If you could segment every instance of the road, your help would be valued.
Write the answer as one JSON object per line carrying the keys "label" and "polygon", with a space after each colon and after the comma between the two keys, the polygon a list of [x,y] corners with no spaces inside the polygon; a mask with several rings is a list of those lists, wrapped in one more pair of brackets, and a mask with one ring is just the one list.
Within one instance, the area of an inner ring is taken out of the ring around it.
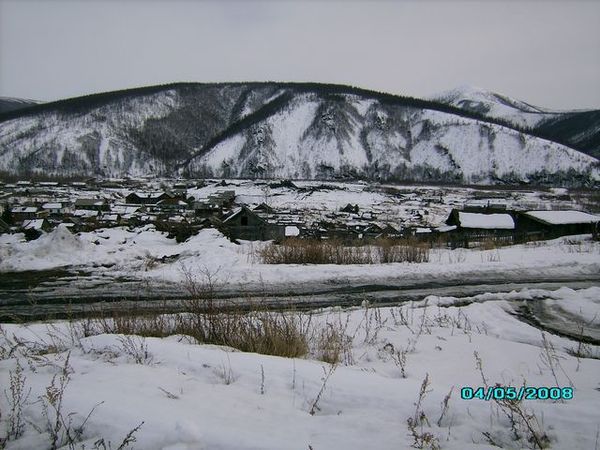
{"label": "road", "polygon": [[[430,295],[455,297],[469,301],[468,297],[486,293],[497,293],[533,289],[554,290],[565,286],[574,289],[583,289],[600,285],[600,274],[584,274],[561,277],[553,273],[492,274],[468,273],[457,279],[423,277],[411,279],[387,278],[370,284],[362,280],[347,282],[330,281],[290,285],[246,286],[243,290],[238,286],[218,286],[214,294],[217,303],[223,307],[248,308],[257,305],[274,308],[296,308],[307,309],[334,306],[355,306],[367,301],[374,305],[392,305],[421,300]],[[108,313],[125,310],[179,312],[190,294],[179,284],[107,276],[72,269],[41,272],[18,272],[2,274],[0,285],[0,322],[37,320],[94,314],[99,312]],[[587,327],[583,336],[569,316],[560,309],[546,307],[543,301],[522,302],[515,300],[515,309],[519,318],[539,328],[571,338],[582,337],[585,342],[600,344],[600,327],[594,323]]]}

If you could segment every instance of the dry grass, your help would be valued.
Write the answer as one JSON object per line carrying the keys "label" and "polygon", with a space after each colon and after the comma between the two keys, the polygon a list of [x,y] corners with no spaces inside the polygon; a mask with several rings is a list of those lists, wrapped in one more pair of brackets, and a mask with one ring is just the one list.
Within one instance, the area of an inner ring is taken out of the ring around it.
{"label": "dry grass", "polygon": [[429,244],[408,239],[399,241],[388,239],[377,240],[371,245],[353,246],[345,245],[341,242],[332,240],[322,241],[311,239],[289,239],[279,244],[272,243],[268,244],[259,251],[261,262],[269,264],[338,264],[342,265],[353,264],[375,264],[397,262],[413,262],[420,263],[429,261]]}
{"label": "dry grass", "polygon": [[[144,337],[164,337],[174,335],[185,335],[200,343],[229,346],[242,351],[289,357],[298,357],[308,353],[308,337],[311,326],[311,315],[292,312],[274,311],[258,309],[247,312],[239,310],[223,312],[215,308],[207,310],[205,302],[191,301],[186,305],[190,308],[184,313],[173,315],[164,315],[158,314],[144,315],[138,314],[134,311],[125,311],[106,316],[85,320],[85,336],[101,333],[132,335]],[[148,359],[145,351],[138,345],[130,345],[126,342],[127,346],[136,361],[142,363]]]}

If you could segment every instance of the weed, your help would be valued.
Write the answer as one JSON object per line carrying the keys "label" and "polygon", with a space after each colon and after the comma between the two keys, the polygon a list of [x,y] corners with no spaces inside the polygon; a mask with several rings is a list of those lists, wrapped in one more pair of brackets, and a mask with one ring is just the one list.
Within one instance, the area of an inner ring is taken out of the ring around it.
{"label": "weed", "polygon": [[320,411],[319,402],[322,396],[326,389],[326,386],[328,381],[335,371],[337,367],[337,364],[330,364],[329,370],[327,370],[323,366],[323,371],[324,375],[322,378],[322,384],[320,389],[312,403],[309,412],[311,416],[315,415],[317,411]]}
{"label": "weed", "polygon": [[440,448],[438,439],[430,432],[424,431],[424,427],[426,424],[430,428],[430,423],[425,413],[422,408],[422,403],[424,399],[429,392],[428,388],[430,384],[428,372],[421,385],[413,416],[407,419],[407,425],[413,439],[412,447],[421,449],[428,448],[434,450],[439,450]]}
{"label": "weed", "polygon": [[17,361],[15,370],[9,372],[10,394],[5,391],[4,392],[9,404],[10,410],[7,422],[8,427],[6,440],[16,440],[23,434],[24,428],[23,409],[30,395],[31,389],[26,392],[25,388],[26,380],[21,364]]}
{"label": "weed", "polygon": [[223,361],[220,366],[212,372],[226,385],[230,385],[236,381],[237,377],[232,370],[230,358],[228,353],[226,351],[227,363],[226,365]]}
{"label": "weed", "polygon": [[118,338],[123,352],[133,359],[136,364],[150,364],[152,361],[152,356],[149,352],[145,338],[138,336],[125,335]]}

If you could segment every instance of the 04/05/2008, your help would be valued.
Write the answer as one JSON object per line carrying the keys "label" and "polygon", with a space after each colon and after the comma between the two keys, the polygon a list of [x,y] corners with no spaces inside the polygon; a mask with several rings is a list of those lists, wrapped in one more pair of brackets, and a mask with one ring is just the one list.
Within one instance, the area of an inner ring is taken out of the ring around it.
{"label": "04/05/2008", "polygon": [[574,389],[571,387],[529,387],[525,386],[517,387],[495,385],[497,386],[477,387],[466,386],[461,388],[461,399],[466,400],[476,399],[489,401],[492,400],[551,400],[571,400],[574,396]]}

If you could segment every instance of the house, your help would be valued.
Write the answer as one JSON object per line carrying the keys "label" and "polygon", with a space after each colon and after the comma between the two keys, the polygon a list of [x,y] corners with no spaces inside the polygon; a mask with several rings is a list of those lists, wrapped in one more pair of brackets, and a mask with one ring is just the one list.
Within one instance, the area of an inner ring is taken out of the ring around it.
{"label": "house", "polygon": [[356,214],[359,212],[359,208],[358,205],[351,205],[349,202],[347,205],[340,209],[341,212],[352,213]]}
{"label": "house", "polygon": [[445,223],[448,225],[457,227],[457,231],[464,231],[466,230],[475,234],[481,233],[483,234],[487,233],[504,232],[502,233],[511,232],[515,229],[515,222],[512,216],[507,213],[484,213],[466,212],[453,209]]}
{"label": "house", "polygon": [[126,196],[126,203],[131,204],[154,205],[163,200],[174,198],[174,196],[165,192],[133,192]]}
{"label": "house", "polygon": [[5,233],[10,231],[10,226],[4,221],[0,218],[0,233]]}
{"label": "house", "polygon": [[82,198],[77,198],[74,205],[75,210],[105,211],[110,211],[110,206],[108,202],[104,199]]}
{"label": "house", "polygon": [[252,209],[254,210],[252,211],[265,213],[269,214],[273,214],[274,213],[274,209],[265,203],[263,202]]}
{"label": "house", "polygon": [[196,216],[199,217],[209,217],[220,216],[225,211],[230,209],[233,205],[235,198],[235,191],[231,190],[214,193],[203,199],[200,199],[193,203],[192,207]]}
{"label": "house", "polygon": [[43,219],[36,219],[28,220],[24,221],[21,228],[24,230],[30,230],[43,231],[47,232],[51,230],[52,227],[46,218]]}
{"label": "house", "polygon": [[49,214],[49,215],[56,216],[68,214],[72,211],[69,206],[62,202],[47,202],[42,204],[41,209]]}
{"label": "house", "polygon": [[167,198],[160,201],[156,203],[155,207],[162,211],[177,212],[184,212],[190,206],[186,202],[178,198],[172,197],[174,198]]}
{"label": "house", "polygon": [[121,224],[121,217],[119,214],[109,213],[104,213],[97,216],[96,222],[98,226],[107,227],[112,227],[117,226]]}
{"label": "house", "polygon": [[216,192],[208,196],[208,202],[216,205],[223,209],[224,208],[231,208],[235,200],[235,190],[228,190]]}
{"label": "house", "polygon": [[[512,215],[507,213],[495,213],[467,212],[453,209],[445,223],[449,226],[455,226],[456,228],[452,230],[444,228],[444,237],[452,248],[461,247],[469,247],[471,243],[479,244],[484,241],[491,240],[495,242],[502,242],[506,244],[510,244],[514,242],[516,228],[514,219]],[[437,232],[435,236],[441,236]]]}
{"label": "house", "polygon": [[220,206],[216,204],[211,203],[207,200],[202,201],[197,201],[193,203],[192,207],[196,216],[205,218],[213,216],[217,216],[221,214],[222,210]]}
{"label": "house", "polygon": [[280,239],[285,236],[285,229],[278,225],[269,223],[244,205],[234,211],[226,218],[222,221],[221,228],[224,233],[234,239],[253,240],[261,240]]}
{"label": "house", "polygon": [[566,235],[593,233],[595,228],[600,221],[600,216],[590,214],[580,211],[569,210],[565,211],[528,211],[519,213],[516,218],[518,230],[523,233],[541,233],[543,238],[554,238]]}
{"label": "house", "polygon": [[15,222],[22,222],[26,220],[32,220],[38,218],[39,212],[38,208],[33,206],[18,206],[14,207],[10,210],[12,218]]}

